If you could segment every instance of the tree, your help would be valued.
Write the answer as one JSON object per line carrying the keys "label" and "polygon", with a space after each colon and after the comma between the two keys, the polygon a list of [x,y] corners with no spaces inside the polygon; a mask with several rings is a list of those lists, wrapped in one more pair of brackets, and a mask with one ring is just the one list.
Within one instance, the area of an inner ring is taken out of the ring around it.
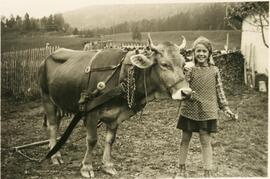
{"label": "tree", "polygon": [[18,14],[16,17],[16,21],[15,19],[16,23],[15,27],[16,31],[21,31],[22,29],[23,23],[22,19]]}
{"label": "tree", "polygon": [[31,29],[31,25],[30,18],[28,13],[26,13],[24,17],[23,24],[23,30],[28,31],[32,30]]}
{"label": "tree", "polygon": [[54,23],[56,26],[56,30],[59,31],[63,31],[64,30],[64,26],[65,22],[63,17],[62,14],[55,14],[54,17]]}
{"label": "tree", "polygon": [[30,18],[31,28],[32,31],[38,31],[40,29],[39,24],[39,20],[34,18]]}
{"label": "tree", "polygon": [[135,26],[132,31],[132,38],[133,40],[137,40],[141,41],[141,39],[142,37],[138,27],[136,26]]}
{"label": "tree", "polygon": [[64,23],[63,30],[65,32],[70,32],[70,28],[71,29],[69,24],[68,23]]}
{"label": "tree", "polygon": [[247,22],[259,28],[261,32],[263,41],[266,47],[269,48],[269,46],[266,41],[265,39],[264,32],[265,27],[269,27],[269,2],[243,2],[241,3],[231,3],[228,5],[227,14],[226,20],[231,27],[236,28],[237,25],[242,24],[242,22],[247,19],[246,18],[250,16],[252,20],[253,21]]}
{"label": "tree", "polygon": [[47,32],[48,31],[52,31],[56,30],[56,25],[55,24],[53,15],[52,14],[48,17],[46,27]]}
{"label": "tree", "polygon": [[7,19],[6,23],[7,27],[9,30],[10,31],[16,30],[15,29],[16,22],[15,19],[13,15],[11,15],[9,20]]}
{"label": "tree", "polygon": [[46,26],[48,21],[47,17],[44,16],[40,21],[40,26],[42,30],[46,30]]}
{"label": "tree", "polygon": [[76,27],[73,31],[73,35],[78,35],[79,33],[79,31]]}
{"label": "tree", "polygon": [[3,33],[6,32],[6,17],[5,16],[1,16],[1,34],[5,34]]}

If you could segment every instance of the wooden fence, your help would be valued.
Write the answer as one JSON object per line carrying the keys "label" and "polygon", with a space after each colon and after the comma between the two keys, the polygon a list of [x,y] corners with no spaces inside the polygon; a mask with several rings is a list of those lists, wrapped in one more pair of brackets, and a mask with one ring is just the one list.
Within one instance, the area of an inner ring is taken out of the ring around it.
{"label": "wooden fence", "polygon": [[45,59],[47,56],[58,48],[58,45],[53,47],[43,48],[38,48],[18,51],[14,51],[1,53],[1,95],[9,95],[18,98],[27,98],[39,95],[39,90],[37,82],[38,72],[38,67],[43,59]]}
{"label": "wooden fence", "polygon": [[142,47],[147,45],[147,43],[145,42],[137,42],[131,41],[133,42],[125,41],[112,41],[108,40],[110,41],[97,41],[89,42],[85,43],[83,50],[87,51],[88,50],[98,49],[115,48],[129,48]]}

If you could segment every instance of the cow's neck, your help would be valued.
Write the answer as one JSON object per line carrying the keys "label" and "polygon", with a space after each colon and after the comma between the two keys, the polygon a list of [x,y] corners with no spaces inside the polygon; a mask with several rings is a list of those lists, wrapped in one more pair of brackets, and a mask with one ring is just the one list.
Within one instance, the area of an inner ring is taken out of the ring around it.
{"label": "cow's neck", "polygon": [[156,81],[152,80],[155,79],[152,77],[156,74],[153,73],[155,73],[153,68],[148,68],[148,69],[141,70],[143,69],[137,69],[139,70],[139,74],[137,79],[136,80],[136,93],[142,95],[142,99],[141,97],[142,102],[149,102],[155,99],[155,93],[157,90],[157,88]]}

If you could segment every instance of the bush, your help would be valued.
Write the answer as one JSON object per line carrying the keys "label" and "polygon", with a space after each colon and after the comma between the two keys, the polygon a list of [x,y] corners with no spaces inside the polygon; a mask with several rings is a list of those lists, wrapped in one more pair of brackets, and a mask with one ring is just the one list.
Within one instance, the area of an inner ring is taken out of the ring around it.
{"label": "bush", "polygon": [[217,67],[218,67],[220,71],[224,89],[225,93],[228,94],[232,95],[239,94],[242,92],[244,85],[244,66],[245,60],[242,54],[239,51],[231,53],[225,54],[215,57],[214,58],[215,63]]}

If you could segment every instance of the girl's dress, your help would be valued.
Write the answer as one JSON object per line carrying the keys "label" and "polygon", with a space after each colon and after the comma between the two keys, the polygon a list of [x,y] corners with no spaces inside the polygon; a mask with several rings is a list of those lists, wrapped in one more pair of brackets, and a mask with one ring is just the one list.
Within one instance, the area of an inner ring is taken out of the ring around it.
{"label": "girl's dress", "polygon": [[210,66],[195,66],[188,72],[187,77],[190,84],[190,88],[195,92],[191,99],[182,102],[180,116],[178,121],[177,128],[181,129],[185,131],[198,132],[201,130],[204,130],[210,132],[217,132],[217,128],[218,110],[228,106],[228,103],[226,99],[222,85],[220,74],[218,68],[215,66]]}

